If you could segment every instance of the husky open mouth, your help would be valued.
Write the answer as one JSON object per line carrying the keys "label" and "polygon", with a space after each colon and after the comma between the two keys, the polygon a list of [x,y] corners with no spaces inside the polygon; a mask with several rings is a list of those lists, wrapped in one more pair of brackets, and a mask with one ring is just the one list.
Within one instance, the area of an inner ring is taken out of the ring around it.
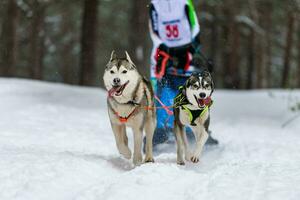
{"label": "husky open mouth", "polygon": [[121,96],[126,86],[127,86],[129,82],[128,80],[125,84],[117,86],[113,86],[108,92],[108,93],[110,97],[115,96]]}
{"label": "husky open mouth", "polygon": [[198,107],[202,108],[210,104],[211,102],[211,97],[210,96],[204,99],[200,98],[197,98],[195,94],[194,97],[197,103],[198,103]]}

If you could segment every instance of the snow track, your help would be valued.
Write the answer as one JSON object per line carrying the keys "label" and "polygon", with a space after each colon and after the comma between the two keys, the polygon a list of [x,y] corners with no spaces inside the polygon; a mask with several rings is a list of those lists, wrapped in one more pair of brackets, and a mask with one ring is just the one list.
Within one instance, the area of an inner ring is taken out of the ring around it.
{"label": "snow track", "polygon": [[[128,200],[143,199],[197,200],[201,199],[226,200],[244,199],[249,200],[296,200],[300,199],[300,122],[296,120],[283,129],[282,123],[294,115],[288,111],[290,92],[286,91],[254,91],[250,92],[216,91],[214,97],[215,103],[212,109],[212,122],[211,128],[215,137],[219,139],[220,143],[219,147],[206,147],[200,163],[195,165],[188,162],[186,166],[176,166],[176,156],[174,143],[164,148],[167,150],[156,153],[154,164],[147,164],[134,168],[130,161],[121,158],[117,152],[106,111],[106,95],[102,90],[14,79],[0,79],[0,200],[70,200],[115,200],[124,199]],[[294,90],[292,96],[299,99],[300,93]]]}

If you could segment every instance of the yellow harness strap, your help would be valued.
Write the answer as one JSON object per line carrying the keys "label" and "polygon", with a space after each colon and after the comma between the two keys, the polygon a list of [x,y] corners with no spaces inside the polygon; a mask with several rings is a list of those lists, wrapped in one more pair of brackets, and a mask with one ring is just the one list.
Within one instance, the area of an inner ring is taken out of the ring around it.
{"label": "yellow harness strap", "polygon": [[[182,106],[185,112],[186,111],[188,113],[190,121],[191,123],[193,121],[193,117],[192,112],[186,105],[182,105]],[[203,116],[207,111],[208,113],[209,107],[210,106],[206,106],[202,111],[200,115],[199,116],[200,118],[203,117]]]}

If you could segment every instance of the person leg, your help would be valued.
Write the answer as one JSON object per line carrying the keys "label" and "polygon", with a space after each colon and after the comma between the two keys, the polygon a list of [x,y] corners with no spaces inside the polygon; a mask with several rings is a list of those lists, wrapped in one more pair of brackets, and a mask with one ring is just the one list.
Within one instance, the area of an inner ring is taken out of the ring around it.
{"label": "person leg", "polygon": [[[167,133],[165,124],[168,117],[168,116],[167,112],[163,109],[157,109],[156,112],[157,125],[154,133],[153,140],[153,144],[154,146],[158,144],[166,142],[168,139],[168,135]],[[167,96],[163,94],[167,91],[166,90],[163,85],[162,81],[157,81],[156,89],[155,94],[163,103],[164,101],[163,97]],[[161,105],[156,99],[155,103],[156,107],[161,107]]]}

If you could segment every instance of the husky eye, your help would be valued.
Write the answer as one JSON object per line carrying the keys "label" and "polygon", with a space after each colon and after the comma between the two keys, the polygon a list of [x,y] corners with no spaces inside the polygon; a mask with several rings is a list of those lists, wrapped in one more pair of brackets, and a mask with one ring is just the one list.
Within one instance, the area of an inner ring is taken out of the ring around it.
{"label": "husky eye", "polygon": [[127,70],[123,70],[122,73],[125,74],[127,73]]}
{"label": "husky eye", "polygon": [[197,87],[198,89],[198,85],[196,84],[192,85],[192,87],[196,89]]}
{"label": "husky eye", "polygon": [[112,74],[116,73],[112,70],[109,72]]}
{"label": "husky eye", "polygon": [[207,83],[203,86],[206,88],[207,88],[211,85]]}

